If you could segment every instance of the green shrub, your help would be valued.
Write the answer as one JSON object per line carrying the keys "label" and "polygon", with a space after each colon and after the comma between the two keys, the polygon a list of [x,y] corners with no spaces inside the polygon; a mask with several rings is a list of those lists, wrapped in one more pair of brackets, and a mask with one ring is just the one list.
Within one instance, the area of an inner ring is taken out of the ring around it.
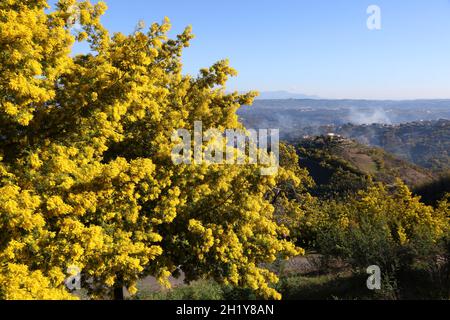
{"label": "green shrub", "polygon": [[137,293],[136,299],[145,300],[253,300],[257,298],[252,291],[253,290],[222,285],[212,280],[198,280],[200,281],[195,281],[189,284],[177,286],[172,288],[161,291],[154,291],[142,290]]}
{"label": "green shrub", "polygon": [[220,300],[224,298],[223,293],[222,287],[217,283],[213,281],[201,280],[193,282],[189,285],[182,285],[169,289],[157,292],[151,292],[143,290],[137,294],[137,299],[148,300]]}
{"label": "green shrub", "polygon": [[415,268],[427,269],[445,252],[441,243],[448,229],[448,218],[449,210],[446,202],[435,209],[420,202],[418,197],[414,197],[403,183],[399,182],[392,190],[380,184],[358,193],[356,197],[348,198],[346,202],[338,201],[327,201],[322,207],[322,215],[315,225],[316,233],[316,246],[319,252],[326,256],[339,257],[348,261],[356,273],[365,273],[365,269],[371,265],[378,265],[382,272],[384,288],[388,291],[382,295],[395,297],[398,287],[402,285],[399,281],[399,275]]}

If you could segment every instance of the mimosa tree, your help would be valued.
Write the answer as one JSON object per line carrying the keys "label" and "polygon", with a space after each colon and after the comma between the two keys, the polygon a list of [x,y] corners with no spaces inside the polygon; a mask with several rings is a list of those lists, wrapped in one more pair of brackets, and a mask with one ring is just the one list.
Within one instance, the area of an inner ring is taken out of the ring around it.
{"label": "mimosa tree", "polygon": [[[182,74],[181,54],[192,38],[190,27],[174,39],[166,37],[170,27],[168,19],[161,24],[153,24],[147,31],[141,28],[129,35],[117,33],[111,36],[99,21],[106,7],[103,2],[93,5],[86,1],[60,0],[50,12],[45,0],[5,0],[0,5],[0,299],[30,299],[73,298],[64,285],[68,267],[75,266],[81,270],[82,285],[92,297],[121,296],[122,286],[132,294],[136,292],[136,281],[148,275],[157,276],[164,284],[170,274],[183,270],[187,280],[209,277],[232,285],[251,288],[265,298],[281,298],[269,285],[278,279],[260,264],[302,253],[287,238],[289,230],[275,221],[270,193],[284,179],[300,185],[302,181],[292,170],[280,168],[277,175],[262,176],[258,165],[194,164],[175,165],[171,159],[171,133],[178,128],[192,129],[194,121],[202,121],[203,126],[221,130],[242,128],[235,111],[243,104],[250,104],[255,94],[225,93],[227,78],[236,74],[225,59],[201,71],[197,77]],[[75,41],[87,41],[90,45],[90,53],[73,56],[70,51]]]}

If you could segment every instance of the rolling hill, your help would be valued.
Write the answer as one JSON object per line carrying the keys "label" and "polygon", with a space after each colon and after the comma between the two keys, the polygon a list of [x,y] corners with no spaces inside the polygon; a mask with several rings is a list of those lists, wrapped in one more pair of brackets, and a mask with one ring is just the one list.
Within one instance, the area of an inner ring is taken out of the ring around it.
{"label": "rolling hill", "polygon": [[352,193],[366,187],[371,180],[391,184],[398,178],[402,180],[411,188],[432,182],[436,177],[432,172],[406,161],[386,152],[380,148],[366,146],[354,140],[347,139],[340,136],[331,134],[302,139],[294,143],[300,159],[300,165],[308,170],[317,185],[311,193],[321,196],[338,195]]}

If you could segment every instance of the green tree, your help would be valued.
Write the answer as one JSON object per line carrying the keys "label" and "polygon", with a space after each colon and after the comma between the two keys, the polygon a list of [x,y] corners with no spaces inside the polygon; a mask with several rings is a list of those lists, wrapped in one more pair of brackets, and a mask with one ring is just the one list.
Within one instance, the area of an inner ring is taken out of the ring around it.
{"label": "green tree", "polygon": [[449,207],[444,199],[436,209],[421,203],[419,197],[413,196],[405,184],[398,180],[396,185],[390,188],[380,184],[376,184],[365,191],[361,191],[353,198],[348,197],[345,201],[328,201],[322,206],[323,212],[319,219],[314,220],[314,229],[317,239],[317,247],[320,252],[326,255],[343,258],[347,261],[357,270],[363,270],[371,265],[378,265],[386,276],[394,279],[401,273],[412,269],[415,265],[434,261],[440,253],[442,243],[449,230]]}

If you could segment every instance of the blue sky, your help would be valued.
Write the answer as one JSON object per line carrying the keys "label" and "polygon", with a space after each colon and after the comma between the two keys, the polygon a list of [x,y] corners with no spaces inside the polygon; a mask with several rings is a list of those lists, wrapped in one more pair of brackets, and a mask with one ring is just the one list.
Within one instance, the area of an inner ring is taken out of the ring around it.
{"label": "blue sky", "polygon": [[[148,25],[167,16],[171,19],[173,27],[172,35],[182,31],[186,25],[192,25],[196,37],[183,56],[184,72],[197,75],[199,69],[210,65],[220,59],[227,58],[240,74],[229,82],[228,90],[252,90],[268,91],[283,90],[329,98],[404,99],[429,98],[450,98],[450,0],[270,0],[229,0],[225,1],[199,0],[186,1],[178,0],[106,0],[109,8],[102,21],[109,30],[129,33],[133,31],[138,21],[143,19]],[[382,30],[369,30],[366,26],[367,15],[366,10],[373,3],[381,8]],[[84,50],[81,46],[76,51]]]}

